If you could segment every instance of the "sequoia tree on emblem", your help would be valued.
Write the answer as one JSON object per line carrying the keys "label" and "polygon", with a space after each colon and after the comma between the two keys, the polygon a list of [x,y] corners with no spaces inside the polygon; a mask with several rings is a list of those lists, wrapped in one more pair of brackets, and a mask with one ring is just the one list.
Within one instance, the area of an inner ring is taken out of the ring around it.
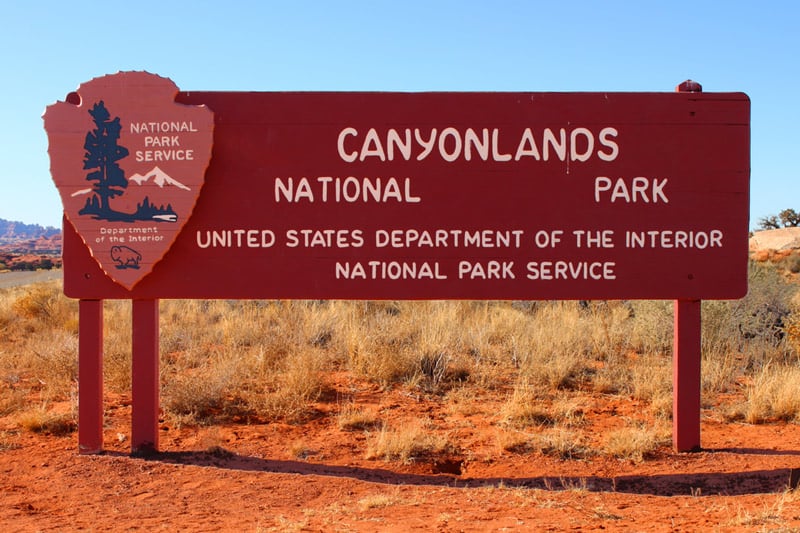
{"label": "sequoia tree on emblem", "polygon": [[207,107],[177,104],[174,100],[179,89],[172,81],[146,72],[122,72],[95,79],[80,86],[76,97],[49,106],[44,116],[45,128],[48,134],[52,176],[61,196],[66,216],[103,270],[110,278],[130,290],[149,273],[167,252],[191,214],[203,184],[205,172],[210,160],[213,140],[213,114]]}

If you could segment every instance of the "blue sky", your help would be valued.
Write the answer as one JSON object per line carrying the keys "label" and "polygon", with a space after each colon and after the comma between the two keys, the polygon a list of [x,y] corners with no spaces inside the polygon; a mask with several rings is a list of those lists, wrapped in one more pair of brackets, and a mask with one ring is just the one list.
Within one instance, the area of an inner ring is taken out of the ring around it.
{"label": "blue sky", "polygon": [[800,183],[796,158],[800,148],[800,105],[795,95],[800,82],[800,3],[790,1],[570,1],[328,1],[242,2],[236,1],[38,2],[34,0],[6,4],[0,22],[0,63],[5,74],[0,90],[3,126],[0,130],[0,218],[60,227],[62,206],[49,174],[47,142],[40,118],[45,108],[90,79],[122,70],[146,70],[172,79],[182,90],[257,91],[311,90],[448,91],[670,91],[685,78],[699,81],[706,92],[746,92],[752,100],[751,222],[789,207],[800,210]]}

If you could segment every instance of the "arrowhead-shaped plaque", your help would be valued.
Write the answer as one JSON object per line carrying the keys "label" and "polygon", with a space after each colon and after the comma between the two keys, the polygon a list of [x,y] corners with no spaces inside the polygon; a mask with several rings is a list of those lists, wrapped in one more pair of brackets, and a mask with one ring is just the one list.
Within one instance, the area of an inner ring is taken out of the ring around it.
{"label": "arrowhead-shaped plaque", "polygon": [[60,194],[66,216],[108,277],[130,290],[152,270],[154,266],[167,252],[191,214],[203,184],[205,172],[210,161],[213,141],[213,113],[206,106],[193,106],[174,103],[179,88],[169,79],[145,72],[122,72],[83,83],[67,102],[57,102],[46,109],[44,120],[48,137],[52,176]]}

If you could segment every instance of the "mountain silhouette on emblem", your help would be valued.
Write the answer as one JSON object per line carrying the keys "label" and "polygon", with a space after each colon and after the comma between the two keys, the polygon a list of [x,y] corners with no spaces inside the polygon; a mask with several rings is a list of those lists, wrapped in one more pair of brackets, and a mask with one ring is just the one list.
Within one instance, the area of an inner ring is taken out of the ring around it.
{"label": "mountain silhouette on emblem", "polygon": [[192,189],[171,177],[157,166],[149,171],[144,174],[137,173],[131,176],[127,181],[136,183],[138,185],[142,185],[146,183],[151,183],[156,185],[161,188],[168,186],[173,186],[188,191]]}

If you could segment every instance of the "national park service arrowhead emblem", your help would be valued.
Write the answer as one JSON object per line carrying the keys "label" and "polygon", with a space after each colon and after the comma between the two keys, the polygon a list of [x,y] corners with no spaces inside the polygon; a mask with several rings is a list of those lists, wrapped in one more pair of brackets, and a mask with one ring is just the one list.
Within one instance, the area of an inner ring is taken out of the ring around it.
{"label": "national park service arrowhead emblem", "polygon": [[153,270],[156,263],[164,256],[191,215],[201,189],[212,152],[214,119],[211,110],[204,106],[185,105],[174,102],[179,89],[171,80],[145,72],[122,72],[85,82],[64,102],[58,102],[45,109],[44,122],[48,138],[52,177],[59,191],[66,216],[106,274],[112,279],[129,290]]}

